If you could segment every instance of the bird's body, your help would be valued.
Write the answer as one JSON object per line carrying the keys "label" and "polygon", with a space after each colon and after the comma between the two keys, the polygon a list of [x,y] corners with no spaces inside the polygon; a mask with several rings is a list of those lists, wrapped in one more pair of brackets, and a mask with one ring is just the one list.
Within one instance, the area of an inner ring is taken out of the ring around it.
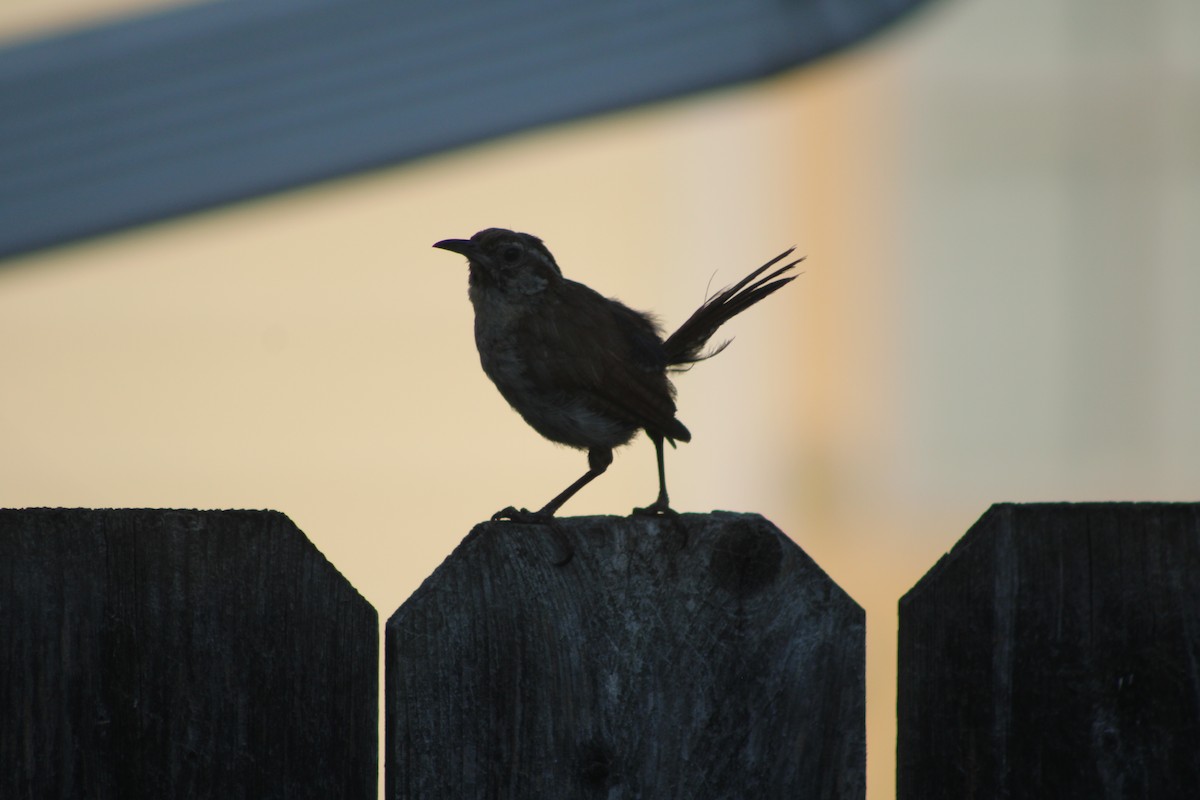
{"label": "bird's body", "polygon": [[691,434],[675,416],[674,388],[667,376],[667,369],[690,364],[707,357],[700,352],[720,324],[793,279],[772,280],[798,262],[787,265],[750,287],[748,282],[792,251],[785,253],[738,284],[709,300],[666,341],[653,319],[562,275],[552,255],[537,237],[501,229],[487,229],[466,240],[445,240],[434,245],[468,256],[470,266],[469,295],[475,314],[475,337],[482,367],[502,395],[527,423],[547,439],[589,452],[589,472],[535,514],[508,509],[496,515],[508,518],[551,516],[561,504],[611,463],[613,449],[627,443],[642,429],[656,444],[659,461],[660,493],[650,512],[669,512],[662,457],[662,442],[690,441]]}
{"label": "bird's body", "polygon": [[[658,430],[669,438],[688,440],[691,435],[674,417],[675,406],[660,334],[651,319],[574,281],[563,279],[555,292],[521,303],[498,301],[493,291],[474,284],[469,292],[475,311],[475,337],[483,369],[512,407],[537,431],[550,440],[578,448],[615,447],[628,443],[642,427]],[[572,310],[585,305],[590,312],[583,316]]]}

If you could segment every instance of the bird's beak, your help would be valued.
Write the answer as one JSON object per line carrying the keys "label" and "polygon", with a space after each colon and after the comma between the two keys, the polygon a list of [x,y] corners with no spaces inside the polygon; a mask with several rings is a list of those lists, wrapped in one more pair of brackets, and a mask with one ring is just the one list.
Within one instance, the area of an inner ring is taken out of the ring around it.
{"label": "bird's beak", "polygon": [[446,239],[435,243],[433,247],[446,250],[460,254],[470,258],[477,252],[475,245],[471,240],[465,239]]}

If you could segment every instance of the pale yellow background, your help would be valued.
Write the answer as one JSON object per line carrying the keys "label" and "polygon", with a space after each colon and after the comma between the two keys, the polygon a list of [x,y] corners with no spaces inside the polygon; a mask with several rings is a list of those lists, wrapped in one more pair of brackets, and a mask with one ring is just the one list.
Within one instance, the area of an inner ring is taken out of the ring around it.
{"label": "pale yellow background", "polygon": [[[668,477],[677,509],[761,511],[811,554],[868,611],[868,797],[881,800],[894,792],[896,601],[994,500],[1198,499],[1200,473],[1200,5],[1184,0],[1118,4],[1076,0],[980,0],[939,4],[868,45],[777,79],[536,133],[10,261],[0,266],[0,506],[271,508],[284,510],[387,618],[475,523],[506,504],[538,506],[586,469],[584,455],[543,442],[508,409],[477,366],[462,259],[429,246],[495,224],[541,234],[569,275],[677,325],[705,296],[789,245],[810,256],[805,276],[726,329],[737,340],[721,357],[678,379],[680,412],[696,439],[668,455]],[[564,514],[621,513],[654,497],[654,452],[644,438],[618,454],[612,469],[564,508]],[[153,0],[9,0],[0,7],[0,42],[147,8]]]}

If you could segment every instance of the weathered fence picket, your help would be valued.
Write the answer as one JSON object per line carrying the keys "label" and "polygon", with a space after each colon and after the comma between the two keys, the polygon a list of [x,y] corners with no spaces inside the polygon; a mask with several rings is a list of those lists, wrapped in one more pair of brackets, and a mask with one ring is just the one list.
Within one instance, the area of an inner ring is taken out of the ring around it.
{"label": "weathered fence picket", "polygon": [[863,798],[865,793],[864,612],[793,543],[761,516],[717,513],[669,518],[585,517],[560,520],[553,528],[502,523],[481,524],[388,622],[386,638],[387,798]]}
{"label": "weathered fence picket", "polygon": [[37,509],[0,512],[0,798],[83,798],[125,800],[140,798],[375,798],[377,790],[378,615],[286,517],[274,512],[231,512]]}
{"label": "weathered fence picket", "polygon": [[1200,796],[1200,504],[1095,503],[995,505],[900,602],[899,674],[898,799],[903,800],[982,798],[1191,798]]}

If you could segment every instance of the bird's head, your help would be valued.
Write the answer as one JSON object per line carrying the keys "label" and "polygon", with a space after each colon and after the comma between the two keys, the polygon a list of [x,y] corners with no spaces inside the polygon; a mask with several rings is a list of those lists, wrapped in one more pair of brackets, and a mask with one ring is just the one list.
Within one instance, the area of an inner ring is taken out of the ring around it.
{"label": "bird's head", "polygon": [[433,246],[463,255],[468,259],[470,271],[470,284],[473,290],[500,292],[511,297],[538,295],[564,278],[552,255],[539,238],[532,235],[499,228],[489,228],[475,234],[469,239],[448,239],[437,242]]}

